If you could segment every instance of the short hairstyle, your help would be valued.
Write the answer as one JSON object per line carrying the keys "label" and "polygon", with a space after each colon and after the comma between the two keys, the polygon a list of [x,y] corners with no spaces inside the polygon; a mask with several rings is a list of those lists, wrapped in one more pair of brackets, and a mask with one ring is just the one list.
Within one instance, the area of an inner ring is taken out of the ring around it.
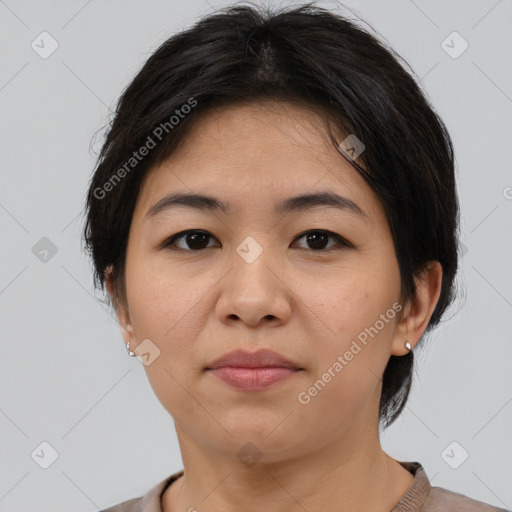
{"label": "short hairstyle", "polygon": [[[440,296],[426,329],[419,341],[420,345],[454,299],[454,280],[457,269],[459,211],[454,172],[454,152],[447,129],[414,79],[399,62],[400,56],[370,33],[342,15],[308,3],[300,6],[276,10],[246,2],[225,8],[202,18],[190,28],[172,36],[157,48],[121,95],[101,148],[86,198],[86,222],[83,234],[86,249],[93,261],[95,286],[105,291],[105,272],[113,280],[117,297],[125,297],[124,272],[128,236],[134,209],[142,183],[149,170],[174,153],[202,114],[216,107],[249,104],[267,100],[309,107],[327,120],[329,137],[335,148],[369,184],[382,201],[391,230],[400,271],[402,299],[410,299],[415,295],[414,275],[419,277],[429,260],[440,261],[443,271]],[[379,419],[385,428],[393,423],[405,406],[412,383],[414,356],[411,351],[403,356],[390,356],[383,377]],[[364,145],[364,151],[355,159],[349,158],[341,143],[348,135],[355,135]],[[135,158],[134,152],[144,147],[146,157]]]}

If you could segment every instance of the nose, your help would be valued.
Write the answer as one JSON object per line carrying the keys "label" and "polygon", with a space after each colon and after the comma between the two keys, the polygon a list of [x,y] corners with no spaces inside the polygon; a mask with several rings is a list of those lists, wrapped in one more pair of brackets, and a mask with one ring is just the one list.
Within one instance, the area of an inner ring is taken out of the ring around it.
{"label": "nose", "polygon": [[264,250],[256,260],[249,262],[236,254],[233,263],[233,267],[224,280],[216,306],[216,313],[219,319],[224,323],[232,325],[236,322],[242,322],[253,329],[266,324],[276,326],[287,322],[291,315],[291,292],[284,274],[272,259],[269,251]]}

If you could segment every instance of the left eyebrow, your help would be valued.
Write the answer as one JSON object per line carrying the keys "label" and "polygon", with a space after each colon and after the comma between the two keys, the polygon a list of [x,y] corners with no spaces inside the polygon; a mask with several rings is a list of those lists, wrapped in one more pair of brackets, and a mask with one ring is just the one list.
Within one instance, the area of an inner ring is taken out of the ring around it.
{"label": "left eyebrow", "polygon": [[[276,205],[274,210],[275,214],[280,216],[293,211],[302,211],[318,207],[325,207],[334,208],[348,212],[358,216],[367,222],[369,219],[368,215],[351,199],[329,191],[304,194],[288,198],[280,202]],[[145,218],[151,217],[161,212],[180,206],[209,211],[220,211],[228,215],[232,210],[231,206],[212,196],[201,194],[180,193],[179,192],[167,195],[154,204],[146,213]]]}
{"label": "left eyebrow", "polygon": [[282,201],[276,206],[275,211],[279,216],[289,212],[296,211],[301,211],[317,207],[325,207],[334,208],[349,212],[362,218],[366,221],[369,221],[369,217],[357,203],[347,197],[328,191],[305,194],[289,198]]}

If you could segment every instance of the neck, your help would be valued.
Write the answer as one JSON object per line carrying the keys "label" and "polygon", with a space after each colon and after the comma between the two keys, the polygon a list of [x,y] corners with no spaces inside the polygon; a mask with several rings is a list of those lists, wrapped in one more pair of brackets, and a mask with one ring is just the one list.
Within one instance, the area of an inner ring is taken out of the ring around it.
{"label": "neck", "polygon": [[377,443],[357,443],[354,439],[333,445],[326,445],[297,457],[256,464],[250,468],[237,459],[213,457],[206,448],[200,448],[197,444],[186,442],[178,425],[176,425],[184,462],[185,474],[168,488],[162,498],[162,512],[175,512],[185,510],[199,510],[203,512],[223,511],[228,512],[243,510],[247,512],[260,512],[263,504],[266,512],[298,512],[322,510],[381,512],[391,510],[411,485],[415,478],[397,462],[383,451],[377,438]]}

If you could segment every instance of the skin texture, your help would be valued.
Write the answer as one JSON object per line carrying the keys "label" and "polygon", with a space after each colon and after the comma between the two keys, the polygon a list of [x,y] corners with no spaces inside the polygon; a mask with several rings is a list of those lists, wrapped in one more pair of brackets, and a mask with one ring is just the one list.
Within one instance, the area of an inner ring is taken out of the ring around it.
{"label": "skin texture", "polygon": [[[409,340],[413,348],[424,332],[439,297],[443,268],[434,261],[418,281],[414,301],[401,302],[399,270],[389,225],[379,198],[359,174],[337,153],[327,139],[321,117],[305,107],[266,102],[214,110],[199,120],[177,153],[149,173],[140,192],[129,234],[125,275],[126,297],[115,297],[113,284],[108,280],[109,292],[116,301],[122,336],[132,351],[146,338],[159,348],[160,354],[145,370],[156,396],[174,420],[186,474],[167,489],[162,498],[163,511],[257,511],[276,512],[334,510],[390,511],[411,485],[414,477],[383,451],[379,441],[378,410],[383,373],[390,355],[406,355],[405,341]],[[304,370],[262,392],[236,391],[203,369],[219,356],[238,347],[250,351],[266,347],[299,364]],[[403,305],[403,317],[390,319],[325,387],[305,405],[297,397],[313,385],[348,349],[360,333],[374,324],[395,302]],[[295,195],[329,190],[350,198],[366,213],[366,220],[347,211],[322,206],[278,216],[273,211],[276,202]],[[168,193],[178,192],[210,194],[233,206],[231,214],[178,207],[144,219],[147,210]],[[188,229],[205,230],[211,235],[198,250],[182,236],[177,247],[158,248],[170,236]],[[322,251],[300,234],[321,228],[345,237],[354,247],[340,246],[335,238],[328,238]],[[250,235],[264,250],[254,262],[248,263],[235,250]],[[250,441],[262,457],[251,467],[240,460],[237,452]]]}

